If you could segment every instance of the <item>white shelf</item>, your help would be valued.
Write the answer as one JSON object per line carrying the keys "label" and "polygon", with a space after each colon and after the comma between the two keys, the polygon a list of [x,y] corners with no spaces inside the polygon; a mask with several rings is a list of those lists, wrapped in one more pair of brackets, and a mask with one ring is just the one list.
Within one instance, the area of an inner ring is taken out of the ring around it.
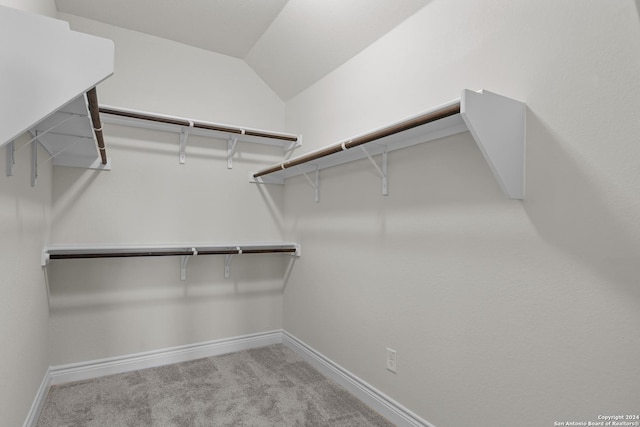
{"label": "white shelf", "polygon": [[141,111],[110,106],[102,105],[100,111],[103,122],[120,125],[171,132],[180,135],[179,161],[183,165],[186,160],[186,147],[188,135],[194,135],[227,140],[227,152],[228,168],[232,168],[232,159],[236,149],[236,141],[271,145],[280,147],[285,151],[290,151],[301,146],[301,136],[293,134],[278,132],[198,120],[181,117]]}
{"label": "white shelf", "polygon": [[225,255],[225,278],[230,277],[230,266],[233,256],[238,255],[263,254],[280,254],[298,257],[302,254],[300,245],[292,242],[259,242],[257,243],[193,243],[171,244],[139,245],[91,245],[87,244],[65,245],[51,245],[44,248],[42,252],[42,267],[54,260],[112,258],[147,257],[174,256],[182,256],[181,269],[181,280],[186,280],[186,270],[189,259],[193,256],[214,255]]}
{"label": "white shelf", "polygon": [[[81,33],[71,31],[67,22],[0,6],[0,56],[4,65],[0,81],[0,147],[8,144],[27,131],[40,131],[67,117],[69,111],[87,116],[85,93],[112,74],[114,69],[114,46],[112,41]],[[77,157],[84,167],[88,162],[88,152],[95,148],[95,142],[79,142],[78,138],[94,138],[89,120],[74,117],[54,129],[43,144],[52,155],[59,153],[61,148],[65,148],[65,155],[53,164],[75,163],[74,152]],[[69,137],[56,134],[64,134],[65,129],[70,131]]]}
{"label": "white shelf", "polygon": [[300,255],[300,247],[297,243],[287,242],[230,243],[200,243],[158,244],[139,245],[131,244],[118,245],[106,244],[63,244],[46,246],[43,250],[43,267],[51,260],[62,259],[96,258],[120,257],[165,256],[194,255],[208,255],[237,254],[241,252],[245,254],[260,253],[288,253],[298,256]]}
{"label": "white shelf", "polygon": [[[386,153],[463,132],[470,131],[504,192],[509,198],[524,199],[525,114],[525,103],[487,91],[476,92],[464,89],[461,97],[422,113],[365,134],[355,136],[338,143],[289,160],[252,174],[249,181],[259,183],[283,184],[287,178],[304,174],[316,189],[317,201],[317,178],[319,170],[370,157],[383,154],[383,167],[377,167],[383,179],[383,194],[386,194]],[[309,176],[312,172],[316,174],[315,182]]]}

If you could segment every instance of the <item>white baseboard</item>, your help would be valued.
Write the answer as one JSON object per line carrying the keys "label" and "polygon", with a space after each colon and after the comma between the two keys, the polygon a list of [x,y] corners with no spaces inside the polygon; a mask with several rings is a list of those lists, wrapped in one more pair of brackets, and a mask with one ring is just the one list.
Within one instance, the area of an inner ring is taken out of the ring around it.
{"label": "white baseboard", "polygon": [[35,398],[27,415],[27,417],[22,427],[35,427],[38,420],[39,415],[44,404],[48,391],[51,384],[50,369],[46,370],[44,377],[38,390]]}
{"label": "white baseboard", "polygon": [[341,386],[399,427],[436,427],[431,424],[361,379],[324,356],[317,351],[287,332],[283,331],[282,343],[294,351],[324,375],[333,380]]}
{"label": "white baseboard", "polygon": [[84,380],[110,375],[182,362],[265,346],[282,343],[299,355],[323,374],[337,383],[399,427],[434,427],[434,426],[375,388],[285,331],[277,330],[182,346],[122,356],[64,365],[50,367],[44,378],[24,425],[24,427],[34,427],[50,386],[68,382]]}
{"label": "white baseboard", "polygon": [[282,332],[279,330],[253,334],[189,345],[97,360],[50,367],[51,385],[55,385],[75,381],[90,379],[108,375],[155,367],[198,359],[254,348],[276,344],[282,342]]}

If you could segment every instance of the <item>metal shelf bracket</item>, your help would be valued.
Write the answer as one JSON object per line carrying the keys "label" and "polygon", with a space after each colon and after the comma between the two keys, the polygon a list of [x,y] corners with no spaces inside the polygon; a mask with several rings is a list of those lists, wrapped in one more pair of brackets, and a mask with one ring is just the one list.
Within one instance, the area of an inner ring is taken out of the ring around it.
{"label": "metal shelf bracket", "polygon": [[194,128],[194,122],[189,120],[189,127],[183,127],[180,132],[179,160],[180,164],[185,164],[186,160],[186,146],[190,130]]}
{"label": "metal shelf bracket", "polygon": [[[229,136],[227,141],[227,168],[232,170],[233,166],[233,155],[235,154],[236,146],[238,140],[238,136]],[[244,130],[242,130],[242,134],[244,135]]]}
{"label": "metal shelf bracket", "polygon": [[[235,254],[229,254],[225,255],[225,263],[224,274],[224,278],[227,279],[230,277],[230,267],[232,259]],[[242,250],[240,247],[236,247],[237,253],[238,254],[242,254]]]}
{"label": "metal shelf bracket", "polygon": [[8,143],[6,150],[6,175],[9,176],[13,176],[13,171],[15,163],[15,141],[12,141]]}
{"label": "metal shelf bracket", "polygon": [[382,154],[382,167],[379,166],[366,149],[362,144],[361,148],[375,168],[381,177],[382,181],[382,194],[386,196],[388,193],[388,158],[387,149],[386,146]]}
{"label": "metal shelf bracket", "polygon": [[48,251],[46,248],[42,250],[41,259],[41,266],[44,267],[45,267],[49,264],[50,260],[50,255]]}
{"label": "metal shelf bracket", "polygon": [[319,201],[319,169],[320,168],[316,167],[315,172],[315,179],[313,180],[306,174],[308,173],[302,172],[302,173],[308,181],[314,190],[315,194],[315,202],[318,203]]}
{"label": "metal shelf bracket", "polygon": [[186,255],[182,256],[181,260],[181,264],[180,277],[181,281],[185,281],[187,277],[187,267],[189,260],[192,256],[197,256],[198,252],[196,248],[191,248],[192,252],[192,255]]}
{"label": "metal shelf bracket", "polygon": [[297,141],[291,141],[291,142],[288,147],[282,147],[282,150],[284,154],[287,159],[291,157],[296,148],[298,148],[302,147],[302,135],[299,135]]}
{"label": "metal shelf bracket", "polygon": [[38,169],[38,162],[37,157],[38,143],[39,143],[36,139],[31,145],[31,167],[32,165],[31,174],[31,186],[34,187],[37,185]]}

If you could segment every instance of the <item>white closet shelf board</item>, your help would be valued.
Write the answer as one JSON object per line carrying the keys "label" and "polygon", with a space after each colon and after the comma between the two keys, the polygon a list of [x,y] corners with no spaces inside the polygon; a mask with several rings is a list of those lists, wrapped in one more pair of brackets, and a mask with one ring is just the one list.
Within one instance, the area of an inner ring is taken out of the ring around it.
{"label": "white closet shelf board", "polygon": [[203,243],[164,244],[132,245],[82,244],[48,245],[43,250],[42,265],[46,266],[51,260],[62,259],[106,258],[123,257],[185,256],[210,255],[230,255],[276,253],[280,253],[300,256],[300,245],[292,242],[268,242],[246,243]]}
{"label": "white closet shelf board", "polygon": [[475,92],[470,90],[464,90],[461,99],[461,115],[502,189],[507,196],[517,199],[524,199],[525,193],[525,156],[526,106],[522,102],[486,91]]}
{"label": "white closet shelf board", "polygon": [[107,123],[176,133],[180,133],[186,130],[189,134],[226,140],[231,137],[235,137],[239,141],[266,144],[288,148],[293,144],[299,147],[301,137],[294,134],[265,130],[193,119],[176,116],[161,114],[105,105],[100,105],[100,111],[102,120]]}
{"label": "white closet shelf board", "polygon": [[[72,31],[66,22],[6,7],[0,5],[0,54],[2,69],[0,80],[0,145],[5,145],[24,133],[30,130],[59,110],[68,106],[75,100],[112,74],[114,70],[114,43],[110,40]],[[50,142],[52,146],[58,143]]]}
{"label": "white closet shelf board", "polygon": [[469,90],[464,90],[461,97],[409,118],[306,154],[254,173],[250,177],[251,182],[264,183],[283,184],[287,178],[316,171],[376,155],[408,147],[466,131],[470,131],[504,192],[509,198],[524,199],[525,116],[526,108],[524,103],[484,90],[476,92]]}
{"label": "white closet shelf board", "polygon": [[179,134],[179,160],[180,164],[186,163],[186,146],[189,135],[195,135],[220,139],[225,139],[227,143],[227,166],[230,170],[233,166],[233,156],[236,151],[236,145],[237,141],[280,146],[285,153],[301,146],[301,137],[297,135],[218,123],[202,121],[186,118],[108,106],[100,106],[99,110],[104,122],[120,125],[171,132]]}
{"label": "white closet shelf board", "polygon": [[227,244],[211,243],[190,243],[163,245],[54,245],[43,248],[41,266],[46,266],[51,260],[78,259],[145,257],[176,256],[182,257],[180,269],[180,279],[184,281],[187,276],[187,267],[189,260],[192,256],[212,255],[225,255],[224,270],[224,277],[229,279],[231,262],[234,256],[239,255],[262,254],[282,254],[291,256],[290,266],[292,266],[295,258],[301,255],[300,245],[288,242],[261,242],[259,243],[236,243]]}

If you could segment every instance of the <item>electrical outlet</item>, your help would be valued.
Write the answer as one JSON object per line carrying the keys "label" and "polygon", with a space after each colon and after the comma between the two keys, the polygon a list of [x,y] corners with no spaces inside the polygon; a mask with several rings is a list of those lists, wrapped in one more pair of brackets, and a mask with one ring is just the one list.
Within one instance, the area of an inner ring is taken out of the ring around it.
{"label": "electrical outlet", "polygon": [[387,352],[387,370],[388,370],[394,373],[397,373],[397,355],[396,350],[395,350],[388,347],[386,348]]}

